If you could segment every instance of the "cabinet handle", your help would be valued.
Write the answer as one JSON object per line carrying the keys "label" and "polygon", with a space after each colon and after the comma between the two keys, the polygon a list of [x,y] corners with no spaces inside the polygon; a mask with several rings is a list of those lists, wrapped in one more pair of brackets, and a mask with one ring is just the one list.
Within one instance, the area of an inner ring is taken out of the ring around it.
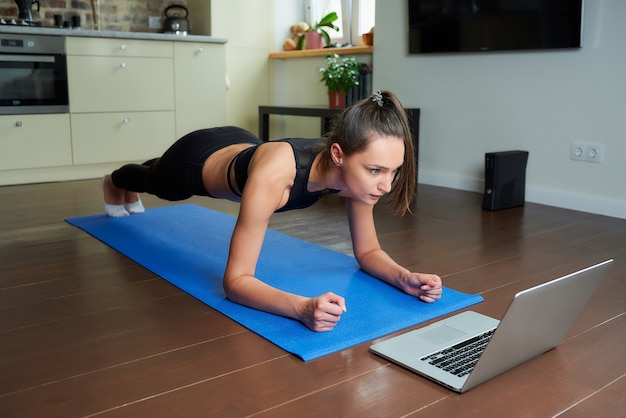
{"label": "cabinet handle", "polygon": [[23,124],[22,121],[16,121],[15,124],[16,127],[22,127]]}
{"label": "cabinet handle", "polygon": [[120,50],[125,50],[127,49],[127,45],[125,44],[121,44],[120,46]]}
{"label": "cabinet handle", "polygon": [[128,117],[124,117],[123,120],[123,124],[129,124],[130,122],[130,121]]}
{"label": "cabinet handle", "polygon": [[126,62],[122,62],[120,65],[121,68],[123,69],[127,68],[127,64]]}
{"label": "cabinet handle", "polygon": [[198,48],[197,53],[202,53],[204,52],[204,48],[203,47],[199,47],[201,48]]}

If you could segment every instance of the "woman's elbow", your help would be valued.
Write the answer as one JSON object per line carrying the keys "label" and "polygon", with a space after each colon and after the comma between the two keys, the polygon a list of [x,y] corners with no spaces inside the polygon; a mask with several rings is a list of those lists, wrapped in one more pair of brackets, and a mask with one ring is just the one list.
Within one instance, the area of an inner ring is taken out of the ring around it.
{"label": "woman's elbow", "polygon": [[373,248],[375,249],[370,249],[365,251],[361,250],[362,251],[355,250],[354,253],[355,258],[360,265],[362,266],[367,263],[367,260],[380,249],[378,248]]}
{"label": "woman's elbow", "polygon": [[237,280],[234,278],[226,276],[224,276],[222,282],[223,289],[226,297],[230,300],[232,301],[236,301],[237,299],[237,288],[236,284]]}

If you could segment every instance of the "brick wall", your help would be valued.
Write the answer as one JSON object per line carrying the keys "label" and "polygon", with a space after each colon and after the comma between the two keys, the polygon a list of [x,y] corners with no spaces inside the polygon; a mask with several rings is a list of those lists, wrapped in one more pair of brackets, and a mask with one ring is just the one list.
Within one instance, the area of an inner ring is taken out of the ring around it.
{"label": "brick wall", "polygon": [[[100,3],[100,25],[102,30],[109,30],[135,32],[160,32],[160,29],[148,29],[148,16],[163,16],[164,9],[171,4],[178,4],[187,6],[187,0],[93,0]],[[54,25],[54,14],[62,15],[65,21],[71,21],[71,17],[77,15],[81,16],[81,25],[83,29],[93,29],[92,0],[38,0],[40,4],[40,11],[36,11],[37,7],[33,7],[33,20],[47,27]],[[16,3],[12,0],[0,0],[0,17],[7,18],[17,18],[18,12]]]}

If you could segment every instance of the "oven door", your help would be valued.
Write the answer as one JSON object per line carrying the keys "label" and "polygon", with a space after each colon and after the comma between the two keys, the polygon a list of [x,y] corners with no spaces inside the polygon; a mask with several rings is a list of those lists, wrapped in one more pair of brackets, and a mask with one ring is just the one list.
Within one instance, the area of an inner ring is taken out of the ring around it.
{"label": "oven door", "polygon": [[67,69],[66,56],[61,54],[9,54],[1,53],[0,58],[0,114],[65,113],[69,112]]}

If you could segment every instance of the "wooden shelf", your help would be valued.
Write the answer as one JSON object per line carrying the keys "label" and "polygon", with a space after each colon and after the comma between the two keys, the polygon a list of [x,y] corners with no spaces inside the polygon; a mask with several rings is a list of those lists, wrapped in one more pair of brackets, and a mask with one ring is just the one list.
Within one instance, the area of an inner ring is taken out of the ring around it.
{"label": "wooden shelf", "polygon": [[330,54],[335,53],[339,55],[371,54],[373,53],[373,46],[368,46],[364,45],[362,46],[334,48],[326,48],[306,50],[283,51],[270,53],[269,56],[270,59],[283,59],[309,57],[324,57]]}

